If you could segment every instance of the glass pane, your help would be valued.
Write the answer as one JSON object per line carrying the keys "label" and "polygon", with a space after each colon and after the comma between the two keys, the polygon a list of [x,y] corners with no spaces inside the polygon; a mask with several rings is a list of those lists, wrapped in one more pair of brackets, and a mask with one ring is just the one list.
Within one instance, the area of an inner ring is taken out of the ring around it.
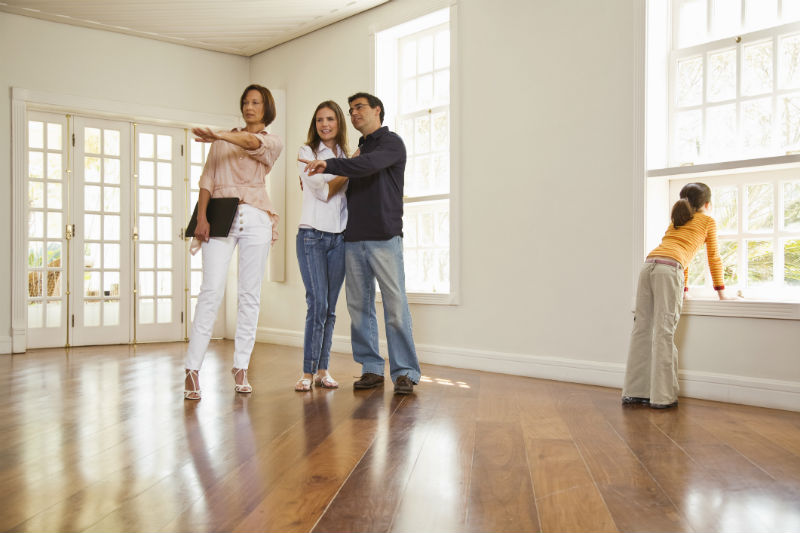
{"label": "glass pane", "polygon": [[101,236],[101,216],[92,214],[84,214],[84,235],[87,240],[100,240]]}
{"label": "glass pane", "polygon": [[62,141],[62,128],[61,124],[47,123],[47,146],[49,150],[63,150]]}
{"label": "glass pane", "polygon": [[698,161],[701,148],[701,136],[702,128],[701,113],[698,109],[693,111],[679,112],[676,117],[676,158],[678,163],[688,163]]}
{"label": "glass pane", "polygon": [[406,290],[410,292],[421,291],[422,279],[421,270],[419,264],[419,253],[415,250],[412,249],[408,250],[404,250],[404,266],[406,285]]}
{"label": "glass pane", "polygon": [[84,151],[88,153],[97,154],[101,154],[101,133],[99,128],[84,128]]}
{"label": "glass pane", "polygon": [[414,119],[406,118],[399,121],[397,132],[399,136],[403,139],[404,143],[409,151],[409,155],[413,155],[413,139],[414,141],[413,132],[414,127],[413,120]]}
{"label": "glass pane", "polygon": [[734,34],[741,28],[741,0],[713,0],[713,10],[712,14],[713,30],[713,35],[717,38]]}
{"label": "glass pane", "polygon": [[745,0],[745,23],[747,30],[751,31],[768,27],[774,25],[777,21],[777,0]]}
{"label": "glass pane", "polygon": [[62,187],[60,183],[47,183],[47,205],[49,209],[61,209],[62,205]]}
{"label": "glass pane", "polygon": [[170,190],[161,189],[157,191],[158,205],[157,209],[159,214],[172,214],[172,191]]}
{"label": "glass pane", "polygon": [[708,159],[717,160],[728,160],[735,159],[737,155],[736,138],[737,129],[736,126],[736,104],[708,107],[706,118]]}
{"label": "glass pane", "polygon": [[152,324],[154,321],[154,301],[151,299],[139,299],[139,312],[138,319],[139,323],[144,324]]}
{"label": "glass pane", "polygon": [[140,158],[146,158],[150,159],[154,158],[154,135],[149,133],[139,133],[139,154]]}
{"label": "glass pane", "polygon": [[59,242],[51,242],[47,244],[47,266],[50,268],[61,268],[61,260],[62,244]]}
{"label": "glass pane", "polygon": [[84,272],[84,297],[96,297],[100,296],[101,278],[101,273],[96,271],[88,272]]}
{"label": "glass pane", "polygon": [[40,211],[30,211],[28,215],[28,237],[33,238],[38,238],[40,239],[44,237],[44,214]]}
{"label": "glass pane", "polygon": [[706,282],[706,269],[707,259],[706,246],[702,245],[691,261],[688,268],[688,286],[703,286]]}
{"label": "glass pane", "polygon": [[200,291],[202,280],[202,272],[192,271],[191,274],[191,284],[190,289],[192,295],[197,295]]}
{"label": "glass pane", "polygon": [[139,274],[139,291],[138,291],[141,296],[154,296],[154,272],[150,271],[140,271]]}
{"label": "glass pane", "polygon": [[47,215],[47,239],[62,239],[63,235],[62,214],[58,212],[49,212]]}
{"label": "glass pane", "polygon": [[430,116],[422,116],[417,118],[414,120],[415,126],[415,137],[414,152],[417,154],[423,154],[429,152],[430,148]]}
{"label": "glass pane", "polygon": [[139,190],[139,204],[138,208],[140,213],[145,213],[150,214],[154,213],[155,206],[154,205],[154,196],[155,192],[153,189],[141,188]]}
{"label": "glass pane", "polygon": [[767,93],[772,91],[772,84],[773,78],[772,67],[773,63],[772,54],[772,41],[743,46],[742,83],[742,93],[747,96]]}
{"label": "glass pane", "polygon": [[28,266],[32,268],[39,267],[43,267],[43,243],[40,241],[28,241]]}
{"label": "glass pane", "polygon": [[61,180],[62,174],[62,158],[61,154],[55,153],[48,153],[47,158],[47,178],[51,180]]}
{"label": "glass pane", "polygon": [[157,167],[158,185],[162,187],[172,187],[172,163],[158,163]]}
{"label": "glass pane", "polygon": [[795,287],[800,286],[800,239],[786,240],[784,246],[784,281],[786,285]]}
{"label": "glass pane", "polygon": [[172,221],[170,217],[158,217],[158,241],[172,241]]}
{"label": "glass pane", "polygon": [[84,243],[84,268],[91,269],[98,269],[102,267],[101,262],[101,243]]}
{"label": "glass pane", "polygon": [[158,323],[167,323],[171,322],[172,318],[172,299],[159,298],[158,301],[158,307],[157,311]]}
{"label": "glass pane", "polygon": [[28,328],[39,328],[43,326],[43,319],[42,315],[43,311],[43,304],[39,302],[30,302],[28,306]]}
{"label": "glass pane", "polygon": [[118,300],[112,300],[103,302],[103,324],[106,326],[110,326],[119,325],[120,321],[119,311],[120,309],[120,304]]}
{"label": "glass pane", "polygon": [[450,34],[449,30],[442,30],[435,37],[434,47],[435,53],[434,64],[434,68],[439,69],[448,67],[450,64]]}
{"label": "glass pane", "polygon": [[418,73],[423,73],[432,71],[433,67],[433,36],[428,35],[418,39]]}
{"label": "glass pane", "polygon": [[791,36],[783,37],[779,39],[779,47],[778,56],[779,63],[778,67],[779,87],[783,89],[800,87],[800,35],[793,35]]}
{"label": "glass pane", "polygon": [[154,257],[154,245],[152,244],[139,243],[139,268],[146,269],[155,268]]}
{"label": "glass pane", "polygon": [[449,202],[448,202],[445,209],[439,209],[436,213],[436,246],[443,247],[449,249],[450,220],[449,217]]}
{"label": "glass pane", "polygon": [[416,41],[407,41],[401,45],[401,76],[404,78],[415,76],[416,72]]}
{"label": "glass pane", "polygon": [[680,106],[690,106],[702,104],[703,70],[703,61],[702,57],[696,57],[677,62],[677,104]]}
{"label": "glass pane", "polygon": [[727,286],[733,286],[739,284],[738,271],[739,273],[738,262],[738,241],[732,240],[721,240],[719,242],[719,250],[723,265],[724,284]]}
{"label": "glass pane", "polygon": [[688,46],[702,42],[707,39],[707,15],[706,0],[680,0],[680,4],[678,26],[679,31],[678,40],[678,47],[682,48]]}
{"label": "glass pane", "polygon": [[418,77],[417,88],[418,91],[417,100],[418,105],[423,106],[428,106],[431,104],[433,97],[433,76],[429,74]]}
{"label": "glass pane", "polygon": [[120,240],[120,217],[115,215],[105,215],[104,218],[104,239],[107,240],[116,241]]}
{"label": "glass pane", "polygon": [[197,270],[201,270],[202,268],[202,254],[195,254],[190,256],[191,268],[192,269]]}
{"label": "glass pane", "polygon": [[433,156],[432,178],[433,184],[433,192],[445,194],[450,192],[450,173],[449,161],[450,163],[449,153],[442,154],[437,154]]}
{"label": "glass pane", "polygon": [[120,132],[117,130],[104,130],[104,153],[108,155],[120,155]]}
{"label": "glass pane", "polygon": [[84,157],[84,181],[90,183],[99,183],[101,180],[101,162],[100,158],[92,157]]}
{"label": "glass pane", "polygon": [[157,274],[157,294],[160,296],[168,296],[172,294],[172,273],[169,271],[159,271]]}
{"label": "glass pane", "polygon": [[104,210],[107,212],[120,213],[120,188],[116,187],[103,187],[104,195]]}
{"label": "glass pane", "polygon": [[431,163],[431,156],[421,156],[414,159],[414,182],[412,190],[406,194],[409,196],[417,196],[429,193],[432,184]]}
{"label": "glass pane", "polygon": [[782,141],[784,149],[788,151],[800,148],[800,95],[796,95],[792,96],[786,96],[779,98],[778,102],[781,113],[781,123],[779,127],[783,135]]}
{"label": "glass pane", "polygon": [[43,168],[43,154],[40,152],[29,152],[28,157],[29,159],[28,176],[33,179],[44,179]]}
{"label": "glass pane", "polygon": [[781,17],[784,22],[790,22],[800,20],[800,0],[783,0],[781,9],[782,13],[782,17]]}
{"label": "glass pane", "polygon": [[46,308],[46,327],[59,327],[63,325],[62,320],[61,312],[62,306],[60,301],[48,301]]}
{"label": "glass pane", "polygon": [[794,231],[800,230],[800,181],[783,183],[783,230]]}
{"label": "glass pane", "polygon": [[748,273],[747,286],[756,286],[773,281],[773,248],[771,240],[763,240],[759,241],[753,240],[747,241]]}
{"label": "glass pane", "polygon": [[121,249],[119,244],[113,244],[106,243],[103,245],[104,255],[103,257],[104,261],[104,267],[108,269],[116,269],[120,268],[120,249]]}
{"label": "glass pane", "polygon": [[44,204],[43,193],[44,187],[42,182],[29,181],[28,186],[28,203],[29,207],[36,208],[43,208]]}
{"label": "glass pane", "polygon": [[441,72],[437,72],[434,77],[434,99],[437,105],[441,104],[445,104],[449,102],[450,80],[450,75],[449,71],[443,71]]}
{"label": "glass pane", "polygon": [[773,184],[757,184],[745,186],[746,194],[746,207],[747,231],[769,231],[773,229],[774,209]]}
{"label": "glass pane", "polygon": [[191,148],[191,163],[197,164],[204,162],[203,151],[203,144],[195,142],[190,143]]}
{"label": "glass pane", "polygon": [[707,97],[709,101],[715,102],[735,98],[736,94],[736,49],[715,53],[709,54],[709,85]]}
{"label": "glass pane", "polygon": [[162,135],[157,135],[157,155],[158,159],[167,160],[172,160],[172,139],[170,136]]}
{"label": "glass pane", "polygon": [[101,301],[86,301],[84,304],[84,326],[89,327],[95,327],[101,324]]}
{"label": "glass pane", "polygon": [[402,86],[401,97],[401,102],[400,109],[404,112],[409,112],[415,110],[417,106],[416,87],[416,79],[412,79],[404,82]]}
{"label": "glass pane", "polygon": [[145,216],[139,216],[139,239],[145,241],[155,241],[155,229],[154,225],[155,223],[153,217]]}
{"label": "glass pane", "polygon": [[33,271],[28,273],[28,296],[31,298],[38,298],[43,296],[42,287],[42,271]]}
{"label": "glass pane", "polygon": [[152,186],[155,184],[154,177],[154,165],[152,162],[144,161],[140,161],[139,166],[139,184],[143,186]]}
{"label": "glass pane", "polygon": [[712,187],[712,199],[713,215],[717,223],[719,233],[736,233],[738,230],[738,190],[736,186]]}
{"label": "glass pane", "polygon": [[28,148],[35,148],[44,149],[44,123],[37,121],[28,121]]}
{"label": "glass pane", "polygon": [[202,174],[202,167],[196,165],[192,165],[190,169],[191,176],[190,177],[190,188],[194,190],[199,189],[199,180]]}
{"label": "glass pane", "polygon": [[112,184],[116,184],[120,183],[120,162],[118,159],[110,158],[104,158],[104,179],[105,183]]}
{"label": "glass pane", "polygon": [[441,112],[439,113],[433,114],[432,119],[433,130],[432,141],[432,150],[436,151],[449,149],[449,122],[447,112]]}
{"label": "glass pane", "polygon": [[172,250],[173,246],[170,244],[158,244],[158,267],[164,269],[172,269]]}
{"label": "glass pane", "polygon": [[772,143],[772,103],[770,98],[764,99],[742,102],[742,121],[743,147],[745,152],[750,155],[754,155],[765,154],[770,151]]}
{"label": "glass pane", "polygon": [[120,293],[120,281],[119,283],[120,276],[119,272],[111,271],[106,271],[103,276],[104,283],[103,288],[103,296],[108,297],[118,297]]}
{"label": "glass pane", "polygon": [[101,211],[101,188],[97,186],[86,186],[84,189],[84,210],[89,211]]}

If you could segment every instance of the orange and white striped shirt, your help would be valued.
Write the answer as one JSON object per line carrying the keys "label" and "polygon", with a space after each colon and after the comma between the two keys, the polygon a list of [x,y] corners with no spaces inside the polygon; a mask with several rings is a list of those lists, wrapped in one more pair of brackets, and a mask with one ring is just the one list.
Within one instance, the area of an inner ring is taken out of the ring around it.
{"label": "orange and white striped shirt", "polygon": [[724,281],[722,263],[719,253],[717,238],[717,228],[715,220],[711,217],[701,212],[697,212],[690,221],[676,229],[671,223],[667,230],[660,245],[649,253],[647,257],[664,257],[673,259],[684,266],[685,287],[688,281],[688,265],[702,245],[706,244],[707,258],[712,277],[714,290],[724,290]]}

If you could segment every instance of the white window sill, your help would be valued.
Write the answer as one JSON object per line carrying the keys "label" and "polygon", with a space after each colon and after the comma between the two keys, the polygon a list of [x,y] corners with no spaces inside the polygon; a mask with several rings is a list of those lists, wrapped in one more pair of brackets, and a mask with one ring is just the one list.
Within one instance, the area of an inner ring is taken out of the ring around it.
{"label": "white window sill", "polygon": [[723,300],[699,299],[684,300],[682,311],[682,315],[698,315],[727,317],[762,318],[792,320],[800,320],[800,302],[782,302],[750,300]]}
{"label": "white window sill", "polygon": [[[407,293],[408,304],[446,305],[460,305],[456,294],[416,293]],[[380,291],[377,291],[376,296],[376,302],[382,302],[382,297]]]}

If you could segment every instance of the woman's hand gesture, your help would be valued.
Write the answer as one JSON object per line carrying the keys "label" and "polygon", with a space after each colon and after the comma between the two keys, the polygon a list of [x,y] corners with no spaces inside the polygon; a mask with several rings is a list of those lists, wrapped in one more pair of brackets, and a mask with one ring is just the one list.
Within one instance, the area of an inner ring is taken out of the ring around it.
{"label": "woman's hand gesture", "polygon": [[192,128],[192,133],[196,136],[195,140],[198,142],[203,142],[210,143],[222,138],[215,132],[209,128],[198,128]]}

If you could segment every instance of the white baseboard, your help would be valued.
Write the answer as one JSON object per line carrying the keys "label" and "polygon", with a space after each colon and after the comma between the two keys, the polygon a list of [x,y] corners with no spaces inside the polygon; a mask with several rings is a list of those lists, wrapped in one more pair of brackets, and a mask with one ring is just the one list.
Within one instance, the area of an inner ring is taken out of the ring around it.
{"label": "white baseboard", "polygon": [[2,336],[0,339],[0,354],[12,354],[13,342],[11,336]]}
{"label": "white baseboard", "polygon": [[[417,352],[420,362],[430,364],[560,381],[602,386],[620,389],[623,383],[625,367],[623,363],[606,363],[577,359],[519,354],[417,344]],[[679,371],[679,379],[682,396],[693,398],[796,411],[800,411],[800,383],[732,375],[693,371]],[[303,347],[303,332],[270,328],[258,328],[257,341],[289,346]],[[332,352],[351,353],[350,338],[345,336],[334,336]],[[381,340],[380,345],[383,354],[386,349],[385,340]]]}

